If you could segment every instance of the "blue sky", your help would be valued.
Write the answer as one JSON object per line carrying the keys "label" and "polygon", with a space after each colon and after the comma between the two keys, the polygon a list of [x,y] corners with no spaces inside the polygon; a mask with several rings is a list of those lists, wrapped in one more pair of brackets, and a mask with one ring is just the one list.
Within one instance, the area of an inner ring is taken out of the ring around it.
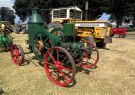
{"label": "blue sky", "polygon": [[97,20],[109,20],[107,19],[111,16],[105,13],[103,13],[103,15]]}
{"label": "blue sky", "polygon": [[[14,5],[14,0],[0,0],[0,7],[8,7],[13,10],[12,6]],[[104,13],[99,19],[100,20],[108,20],[109,15],[108,15]],[[15,22],[18,22],[19,18],[19,17],[16,16]]]}

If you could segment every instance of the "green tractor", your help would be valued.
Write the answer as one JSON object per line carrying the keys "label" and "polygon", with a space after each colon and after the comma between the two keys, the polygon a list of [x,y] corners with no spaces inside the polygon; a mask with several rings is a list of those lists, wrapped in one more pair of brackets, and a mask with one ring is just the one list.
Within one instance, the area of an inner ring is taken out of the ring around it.
{"label": "green tractor", "polygon": [[12,45],[12,39],[10,35],[11,31],[12,32],[10,28],[10,27],[7,26],[7,22],[3,21],[1,21],[1,16],[0,18],[0,53],[1,51],[5,51],[10,50],[10,48]]}
{"label": "green tractor", "polygon": [[[99,54],[98,50],[94,44],[89,41],[85,39],[80,39],[75,37],[75,27],[73,23],[65,23],[63,27],[65,27],[63,29],[59,27],[53,29],[49,32],[48,28],[44,23],[43,19],[41,17],[38,13],[38,9],[36,8],[34,8],[32,12],[32,16],[30,18],[28,22],[28,35],[29,39],[28,43],[30,52],[34,54],[37,60],[38,60],[42,63],[45,70],[46,74],[50,81],[59,86],[65,87],[73,83],[75,75],[77,71],[77,69],[76,69],[78,66],[84,69],[88,69],[96,67],[96,65],[99,59]],[[25,61],[25,54],[26,54],[21,46],[17,44],[13,44],[11,48],[10,55],[11,58],[14,64],[21,66]]]}

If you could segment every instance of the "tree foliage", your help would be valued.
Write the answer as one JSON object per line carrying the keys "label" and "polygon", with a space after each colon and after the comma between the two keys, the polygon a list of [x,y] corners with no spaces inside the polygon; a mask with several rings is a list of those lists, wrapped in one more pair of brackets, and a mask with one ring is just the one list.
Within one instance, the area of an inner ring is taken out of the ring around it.
{"label": "tree foliage", "polygon": [[[84,12],[85,8],[85,1],[87,0],[15,0],[15,3],[13,8],[15,9],[16,13],[20,18],[21,20],[25,20],[31,13],[31,9],[35,7],[37,7],[41,9],[45,9],[56,8],[61,7],[72,6],[76,6],[80,7]],[[93,20],[98,18],[102,15],[103,11],[102,4],[103,6],[103,2],[102,1],[104,0],[88,0],[89,4],[89,11],[88,9],[89,15],[88,19]]]}
{"label": "tree foliage", "polygon": [[15,14],[13,10],[11,10],[7,7],[1,7],[0,10],[1,20],[4,21],[8,21],[13,24],[14,24]]}
{"label": "tree foliage", "polygon": [[133,6],[133,3],[131,2],[135,0],[106,0],[106,4],[105,2],[106,6],[105,11],[109,14],[111,15],[109,19],[112,21],[116,21],[117,28],[118,27],[122,24],[122,20],[123,21],[125,17],[132,17],[129,15],[133,14],[133,8],[132,10]]}
{"label": "tree foliage", "polygon": [[[116,21],[117,27],[119,27],[122,23],[123,19],[128,18],[133,18],[135,22],[135,0],[15,0],[14,8],[16,12],[16,13],[20,18],[20,19],[24,21],[31,13],[31,9],[35,7],[37,7],[41,9],[48,9],[61,7],[72,6],[76,6],[80,7],[83,11],[83,17],[85,17],[85,2],[87,1],[89,2],[88,15],[88,19],[90,20],[94,20],[100,17],[103,13],[104,12],[111,15],[110,18],[111,21]],[[49,12],[46,13],[48,14],[43,14],[46,16],[43,16],[49,18]]]}

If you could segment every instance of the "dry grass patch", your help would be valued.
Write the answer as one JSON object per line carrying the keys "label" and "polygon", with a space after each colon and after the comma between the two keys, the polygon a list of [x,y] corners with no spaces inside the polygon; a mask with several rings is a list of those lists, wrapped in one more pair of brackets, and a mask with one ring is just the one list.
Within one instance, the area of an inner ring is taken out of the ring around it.
{"label": "dry grass patch", "polygon": [[[96,69],[92,69],[85,71],[77,73],[75,78],[76,84],[72,87],[67,88],[59,87],[54,84],[48,80],[45,73],[44,68],[39,65],[37,60],[31,60],[29,65],[19,67],[13,64],[10,59],[9,56],[8,52],[0,53],[0,91],[2,88],[2,90],[7,93],[3,93],[3,95],[33,95],[134,95],[135,93],[135,58],[135,45],[134,40],[124,39],[118,38],[114,38],[112,44],[106,46],[111,50],[109,50],[99,49],[100,55],[100,59]],[[27,35],[19,34],[13,34],[15,44],[16,43],[20,43],[21,45],[25,50],[26,52],[26,47],[25,40],[27,37]],[[25,58],[28,59],[30,55]]]}

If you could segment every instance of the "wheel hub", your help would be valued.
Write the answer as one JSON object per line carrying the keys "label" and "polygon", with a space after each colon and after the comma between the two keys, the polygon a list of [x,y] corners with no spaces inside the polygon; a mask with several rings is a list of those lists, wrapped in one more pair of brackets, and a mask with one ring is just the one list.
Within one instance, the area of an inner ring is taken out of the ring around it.
{"label": "wheel hub", "polygon": [[58,70],[59,70],[63,69],[61,67],[61,62],[60,61],[56,61],[56,63],[55,63]]}
{"label": "wheel hub", "polygon": [[20,53],[18,52],[20,51],[16,50],[15,49],[14,54],[18,57]]}
{"label": "wheel hub", "polygon": [[34,47],[36,51],[37,51],[40,56],[42,52],[43,52],[44,46],[44,45],[42,41],[37,41],[34,43]]}

